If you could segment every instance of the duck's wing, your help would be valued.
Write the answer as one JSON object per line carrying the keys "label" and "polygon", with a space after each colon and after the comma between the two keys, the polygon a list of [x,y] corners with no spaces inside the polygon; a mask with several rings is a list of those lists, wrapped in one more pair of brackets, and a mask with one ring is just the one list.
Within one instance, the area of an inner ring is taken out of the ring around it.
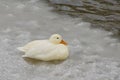
{"label": "duck's wing", "polygon": [[42,43],[37,45],[33,47],[29,50],[26,52],[26,54],[27,56],[32,58],[33,56],[33,58],[39,55],[47,55],[48,54],[55,49],[55,45],[52,44],[46,41],[47,42],[42,42]]}
{"label": "duck's wing", "polygon": [[46,40],[34,40],[36,41],[32,41],[27,44],[26,45],[22,47],[18,47],[17,49],[21,51],[26,52],[33,47],[39,44],[40,44]]}

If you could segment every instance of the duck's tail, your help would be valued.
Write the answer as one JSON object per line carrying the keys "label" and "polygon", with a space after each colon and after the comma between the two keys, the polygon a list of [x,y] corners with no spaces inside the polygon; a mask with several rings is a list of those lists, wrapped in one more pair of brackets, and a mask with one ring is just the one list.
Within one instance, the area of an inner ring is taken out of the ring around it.
{"label": "duck's tail", "polygon": [[17,49],[21,51],[25,52],[25,51],[24,47],[18,47]]}
{"label": "duck's tail", "polygon": [[28,57],[27,55],[22,55],[23,58]]}

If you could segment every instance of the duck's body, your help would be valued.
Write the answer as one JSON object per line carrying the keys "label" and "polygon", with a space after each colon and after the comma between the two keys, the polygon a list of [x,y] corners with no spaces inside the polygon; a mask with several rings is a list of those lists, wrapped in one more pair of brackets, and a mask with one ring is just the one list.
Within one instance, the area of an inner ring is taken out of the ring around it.
{"label": "duck's body", "polygon": [[49,40],[37,40],[33,41],[27,44],[23,47],[21,47],[17,48],[21,51],[25,52],[25,56],[24,54],[23,57],[27,57],[37,59],[46,61],[57,60],[62,60],[67,58],[69,54],[68,52],[68,48],[67,45],[61,43],[59,44],[55,44],[53,43]]}

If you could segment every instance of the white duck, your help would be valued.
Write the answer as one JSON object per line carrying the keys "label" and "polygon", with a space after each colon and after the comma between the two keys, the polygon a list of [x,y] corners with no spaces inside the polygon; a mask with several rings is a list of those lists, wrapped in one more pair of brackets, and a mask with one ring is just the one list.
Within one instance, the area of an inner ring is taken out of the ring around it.
{"label": "white duck", "polygon": [[21,56],[23,57],[27,57],[41,60],[45,61],[58,60],[62,60],[67,58],[69,54],[67,44],[62,38],[62,36],[58,34],[54,34],[48,39],[50,40],[36,40],[31,42],[27,44],[23,47],[16,48],[19,50],[25,52],[25,55]]}

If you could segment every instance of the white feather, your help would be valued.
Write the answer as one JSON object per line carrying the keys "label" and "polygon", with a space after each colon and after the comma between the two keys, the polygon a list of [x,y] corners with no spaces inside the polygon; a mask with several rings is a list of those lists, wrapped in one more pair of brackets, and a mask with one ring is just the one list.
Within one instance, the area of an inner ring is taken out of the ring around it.
{"label": "white feather", "polygon": [[[66,59],[67,58],[69,54],[67,45],[62,44],[58,43],[60,44],[53,43],[55,41],[50,42],[49,40],[37,40],[33,41],[27,44],[23,47],[16,48],[19,50],[25,52],[25,53],[26,54],[21,57],[26,57],[33,58],[46,61],[55,60],[59,60]],[[55,39],[54,34],[52,37]],[[59,38],[59,35],[58,36]]]}

